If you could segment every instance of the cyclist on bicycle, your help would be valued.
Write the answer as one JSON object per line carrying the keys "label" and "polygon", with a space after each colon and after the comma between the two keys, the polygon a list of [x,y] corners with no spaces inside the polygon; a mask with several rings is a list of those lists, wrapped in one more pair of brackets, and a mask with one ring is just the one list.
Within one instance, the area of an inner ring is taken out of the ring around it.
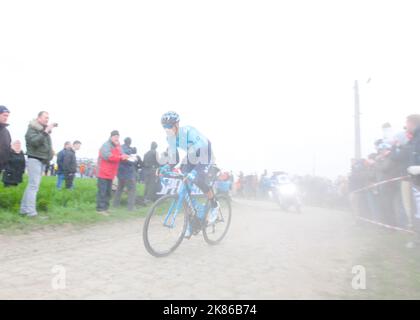
{"label": "cyclist on bicycle", "polygon": [[[180,117],[176,112],[171,111],[164,114],[161,119],[161,123],[167,134],[167,140],[169,145],[168,150],[168,155],[167,164],[161,168],[161,173],[166,173],[174,168],[179,162],[179,155],[178,148],[186,152],[187,156],[182,162],[181,170],[186,175],[186,179],[195,184],[208,197],[211,208],[209,216],[209,223],[214,223],[217,218],[219,206],[211,187],[207,183],[208,170],[213,163],[214,157],[212,151],[211,142],[195,128],[190,126],[179,127]],[[187,228],[187,238],[190,233],[190,228]]]}

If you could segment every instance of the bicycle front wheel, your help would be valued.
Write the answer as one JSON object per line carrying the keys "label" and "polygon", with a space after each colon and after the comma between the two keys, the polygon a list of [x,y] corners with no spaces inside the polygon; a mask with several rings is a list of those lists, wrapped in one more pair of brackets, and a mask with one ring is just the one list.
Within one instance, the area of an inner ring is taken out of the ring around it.
{"label": "bicycle front wheel", "polygon": [[215,245],[220,243],[225,237],[229,229],[231,222],[232,216],[231,201],[228,196],[216,196],[216,198],[219,203],[219,208],[218,215],[215,222],[211,223],[208,223],[211,208],[208,212],[206,216],[206,225],[203,229],[203,235],[206,242],[211,245]]}
{"label": "bicycle front wheel", "polygon": [[179,203],[178,195],[168,195],[157,200],[150,210],[146,218],[143,229],[143,240],[145,247],[150,254],[156,257],[163,257],[167,256],[176,250],[182,242],[186,231],[188,215],[187,214],[183,203]]}

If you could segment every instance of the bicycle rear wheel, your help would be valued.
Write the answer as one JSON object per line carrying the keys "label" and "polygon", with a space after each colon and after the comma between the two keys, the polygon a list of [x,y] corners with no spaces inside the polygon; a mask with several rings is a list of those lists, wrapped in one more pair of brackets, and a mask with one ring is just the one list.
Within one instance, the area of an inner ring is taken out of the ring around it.
{"label": "bicycle rear wheel", "polygon": [[[215,245],[220,243],[225,237],[229,229],[231,223],[232,215],[231,202],[229,197],[221,195],[222,196],[216,196],[216,198],[219,203],[220,208],[218,213],[218,217],[214,223],[210,224],[206,222],[206,225],[203,229],[203,235],[206,242],[211,245]],[[208,217],[211,209],[207,212],[206,219],[208,222]]]}
{"label": "bicycle rear wheel", "polygon": [[182,242],[186,231],[188,215],[186,211],[183,203],[179,204],[178,197],[177,195],[168,195],[157,200],[150,210],[146,218],[143,229],[143,240],[145,247],[150,254],[156,257],[163,257],[167,256],[176,250]]}

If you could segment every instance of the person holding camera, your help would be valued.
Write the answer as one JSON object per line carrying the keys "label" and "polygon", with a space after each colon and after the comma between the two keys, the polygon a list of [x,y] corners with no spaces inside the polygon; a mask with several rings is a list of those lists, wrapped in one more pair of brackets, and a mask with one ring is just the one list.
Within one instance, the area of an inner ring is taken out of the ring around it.
{"label": "person holding camera", "polygon": [[50,163],[54,155],[51,138],[51,134],[54,128],[58,126],[56,123],[49,124],[49,113],[45,111],[41,111],[36,119],[30,122],[27,132],[25,136],[27,151],[27,155],[28,159],[27,164],[27,168],[29,181],[21,202],[20,213],[29,217],[33,217],[37,216],[36,203],[37,195],[45,167]]}

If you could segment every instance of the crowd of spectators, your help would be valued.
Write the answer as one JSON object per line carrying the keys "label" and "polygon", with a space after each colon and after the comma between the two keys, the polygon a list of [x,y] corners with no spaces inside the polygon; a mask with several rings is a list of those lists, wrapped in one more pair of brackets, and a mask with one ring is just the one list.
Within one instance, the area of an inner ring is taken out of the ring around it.
{"label": "crowd of spectators", "polygon": [[[0,173],[5,187],[13,187],[23,182],[23,176],[26,171],[29,180],[22,198],[20,208],[20,215],[31,217],[37,217],[37,196],[43,175],[57,176],[57,189],[65,188],[70,190],[75,187],[74,182],[76,177],[97,178],[97,212],[103,215],[108,215],[113,189],[113,183],[117,180],[113,206],[120,206],[122,193],[127,189],[128,195],[128,209],[133,210],[136,203],[137,185],[138,180],[146,182],[146,196],[150,201],[154,200],[158,190],[155,172],[157,167],[156,152],[157,144],[153,143],[150,151],[146,153],[144,163],[137,153],[137,149],[131,146],[132,141],[129,137],[124,140],[124,144],[120,145],[120,135],[118,131],[112,131],[110,137],[100,148],[97,161],[78,159],[77,154],[82,144],[78,139],[73,142],[66,142],[63,149],[57,153],[53,150],[52,135],[53,131],[58,125],[49,121],[49,113],[45,111],[39,112],[36,118],[30,121],[25,137],[26,147],[26,152],[22,151],[21,141],[13,141],[8,130],[10,110],[4,106],[0,106]],[[51,162],[56,157],[56,163]]]}
{"label": "crowd of spectators", "polygon": [[[22,183],[25,170],[28,174],[28,184],[22,198],[20,211],[22,215],[37,216],[36,199],[42,176],[46,173],[57,177],[57,188],[73,189],[75,177],[96,177],[98,182],[97,211],[102,214],[108,214],[114,184],[117,178],[113,206],[120,206],[122,193],[127,189],[128,195],[128,209],[133,211],[136,203],[136,186],[139,181],[145,182],[145,203],[155,201],[161,185],[156,173],[159,166],[157,144],[153,142],[150,149],[144,156],[144,162],[138,154],[137,149],[133,147],[131,138],[127,138],[120,145],[120,133],[114,130],[99,151],[97,164],[93,161],[82,161],[75,155],[82,145],[81,141],[66,142],[63,149],[56,154],[53,149],[51,135],[57,124],[49,122],[49,112],[42,111],[30,122],[25,137],[27,153],[23,153],[21,141],[13,141],[8,130],[9,108],[0,105],[0,171],[4,187],[12,187]],[[383,135],[374,142],[374,151],[365,159],[353,159],[351,163],[351,171],[348,177],[341,176],[334,180],[313,176],[291,176],[292,180],[298,187],[306,205],[326,207],[344,208],[349,206],[362,217],[399,227],[420,229],[420,115],[413,114],[407,117],[404,129],[395,131],[389,123],[382,125]],[[271,189],[270,177],[266,169],[261,176],[239,172],[235,180],[233,172],[224,172],[216,184],[217,191],[253,199],[267,199]],[[58,159],[55,164],[50,164],[54,156]]]}
{"label": "crowd of spectators", "polygon": [[383,136],[375,141],[374,146],[375,151],[365,159],[353,159],[351,165],[351,172],[349,178],[349,189],[351,196],[351,204],[354,211],[364,218],[396,227],[419,229],[419,220],[420,200],[419,185],[420,145],[420,115],[409,115],[407,119],[404,129],[395,131],[389,123],[382,125]]}

